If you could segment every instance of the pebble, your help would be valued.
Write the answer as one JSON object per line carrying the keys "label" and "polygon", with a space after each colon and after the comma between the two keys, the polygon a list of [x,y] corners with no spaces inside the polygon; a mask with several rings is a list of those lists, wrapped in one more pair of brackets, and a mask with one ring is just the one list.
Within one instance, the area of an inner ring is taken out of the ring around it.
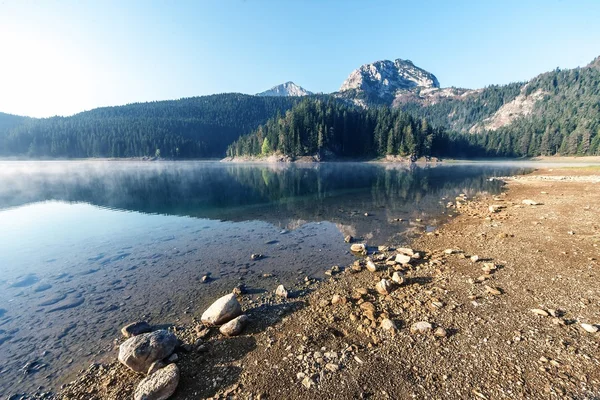
{"label": "pebble", "polygon": [[420,321],[415,323],[411,325],[410,330],[411,333],[416,334],[425,334],[431,331],[432,329],[432,325],[428,322],[424,321]]}
{"label": "pebble", "polygon": [[440,327],[437,327],[434,331],[434,336],[439,337],[445,337],[447,336],[447,332],[444,328]]}
{"label": "pebble", "polygon": [[383,279],[377,283],[376,288],[377,292],[383,295],[386,295],[392,292],[393,288],[393,283],[386,279]]}
{"label": "pebble", "polygon": [[542,309],[531,309],[530,311],[534,313],[535,314],[546,317],[549,316],[549,313],[546,311]]}
{"label": "pebble", "polygon": [[276,289],[275,294],[280,297],[287,299],[288,297],[288,292],[283,285],[279,285]]}
{"label": "pebble", "polygon": [[502,294],[501,290],[500,290],[497,288],[492,287],[487,285],[485,285],[485,288],[488,293],[495,296],[498,296]]}
{"label": "pebble", "polygon": [[405,278],[403,273],[399,271],[395,271],[392,275],[392,281],[393,281],[399,285],[401,285],[405,282]]}
{"label": "pebble", "polygon": [[366,266],[367,270],[371,272],[375,272],[377,271],[377,267],[375,263],[370,259],[367,259]]}
{"label": "pebble", "polygon": [[395,262],[398,263],[402,264],[406,264],[410,263],[411,259],[411,257],[407,255],[403,254],[397,254],[395,258]]}
{"label": "pebble", "polygon": [[541,204],[533,200],[529,199],[526,199],[522,201],[522,204],[526,205],[535,206]]}
{"label": "pebble", "polygon": [[358,244],[352,244],[350,248],[351,251],[357,253],[366,253],[366,244],[362,243]]}
{"label": "pebble", "polygon": [[396,325],[391,319],[386,318],[382,320],[380,325],[381,329],[392,332],[392,333],[398,330],[397,326]]}
{"label": "pebble", "polygon": [[598,326],[590,324],[585,323],[581,323],[581,326],[586,332],[591,333],[595,333],[599,331],[599,330]]}

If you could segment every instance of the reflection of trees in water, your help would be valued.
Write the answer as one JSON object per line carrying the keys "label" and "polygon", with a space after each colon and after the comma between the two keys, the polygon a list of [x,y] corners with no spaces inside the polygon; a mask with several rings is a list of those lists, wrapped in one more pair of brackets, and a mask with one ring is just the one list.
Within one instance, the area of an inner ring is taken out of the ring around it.
{"label": "reflection of trees in water", "polygon": [[89,203],[103,207],[151,213],[237,220],[248,219],[254,211],[273,209],[297,219],[322,220],[333,212],[371,210],[380,207],[394,210],[426,203],[425,199],[435,199],[436,204],[444,193],[453,194],[458,188],[474,192],[492,189],[497,183],[487,181],[486,177],[514,173],[516,168],[498,167],[465,167],[457,166],[425,168],[371,164],[263,165],[202,163],[177,163],[143,164],[109,163],[100,168],[95,163],[66,163],[58,168],[47,168],[33,164],[29,168],[3,172],[0,190],[0,207],[11,207],[39,201],[52,200]]}

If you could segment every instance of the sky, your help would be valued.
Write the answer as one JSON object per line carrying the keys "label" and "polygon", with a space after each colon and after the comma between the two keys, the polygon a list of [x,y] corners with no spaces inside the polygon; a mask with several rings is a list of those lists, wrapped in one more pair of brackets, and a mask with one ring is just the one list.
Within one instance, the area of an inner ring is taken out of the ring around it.
{"label": "sky", "polygon": [[0,0],[0,112],[37,117],[72,114],[97,107],[227,92],[256,93],[287,81],[293,81],[311,91],[328,93],[337,90],[350,72],[363,64],[379,60],[403,58],[436,75],[442,86],[474,88],[526,80],[557,67],[572,68],[585,65],[600,54],[600,0],[484,0],[467,1],[287,0],[140,1]]}

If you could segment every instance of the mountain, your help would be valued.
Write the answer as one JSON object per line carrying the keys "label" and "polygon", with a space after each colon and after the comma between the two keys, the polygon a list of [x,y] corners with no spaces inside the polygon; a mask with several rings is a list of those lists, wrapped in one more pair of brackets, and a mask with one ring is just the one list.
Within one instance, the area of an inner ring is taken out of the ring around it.
{"label": "mountain", "polygon": [[440,88],[438,80],[434,75],[414,65],[412,61],[408,60],[396,59],[395,61],[385,60],[363,65],[351,73],[341,86],[336,96],[352,100],[357,104],[365,106],[375,104],[391,105],[395,98],[404,93],[411,93],[418,89]]}
{"label": "mountain", "polygon": [[[262,97],[233,93],[229,93],[175,100],[128,104],[123,106],[97,108],[68,117],[57,117],[41,119],[28,119],[22,123],[15,124],[11,117],[12,124],[8,129],[0,130],[0,156],[58,157],[71,158],[100,157],[153,157],[158,155],[171,158],[224,157],[227,146],[242,135],[251,131],[270,118],[291,108],[300,99],[293,97]],[[0,123],[4,118],[0,114]]]}
{"label": "mountain", "polygon": [[257,94],[257,96],[274,96],[278,97],[301,96],[305,96],[313,94],[300,86],[295,84],[294,82],[288,81],[288,82],[275,86],[268,90]]}

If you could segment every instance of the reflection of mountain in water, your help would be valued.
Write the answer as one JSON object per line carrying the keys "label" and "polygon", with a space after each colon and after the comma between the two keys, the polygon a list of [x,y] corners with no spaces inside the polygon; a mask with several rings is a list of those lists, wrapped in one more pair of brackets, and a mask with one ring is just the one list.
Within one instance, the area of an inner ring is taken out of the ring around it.
{"label": "reflection of mountain in water", "polygon": [[[514,168],[495,166],[449,166],[424,168],[371,164],[339,163],[308,165],[258,165],[197,162],[192,163],[82,162],[46,163],[5,163],[0,170],[0,208],[17,206],[39,201],[56,200],[71,202],[84,202],[99,206],[115,209],[236,221],[258,219],[291,228],[299,222],[328,220],[347,226],[349,230],[356,229],[357,224],[376,224],[414,212],[426,213],[439,208],[440,198],[461,192],[472,193],[484,190],[498,190],[497,183],[487,181],[487,177],[522,172]],[[364,212],[372,214],[376,218],[364,219]],[[374,225],[366,230],[377,229]]]}

